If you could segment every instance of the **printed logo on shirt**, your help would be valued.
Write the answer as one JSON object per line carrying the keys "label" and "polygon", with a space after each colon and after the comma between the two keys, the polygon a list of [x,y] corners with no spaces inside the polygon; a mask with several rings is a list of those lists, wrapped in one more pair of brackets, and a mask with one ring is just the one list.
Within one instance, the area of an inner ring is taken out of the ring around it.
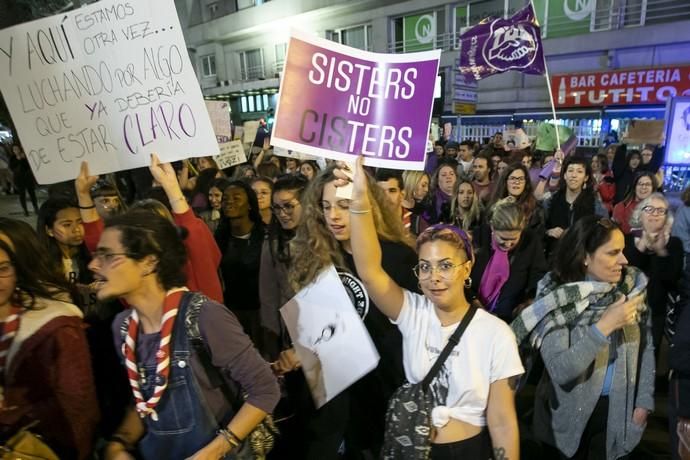
{"label": "printed logo on shirt", "polygon": [[357,312],[362,319],[364,319],[368,313],[369,309],[369,299],[368,294],[362,282],[351,274],[346,272],[338,272],[339,275],[345,289]]}

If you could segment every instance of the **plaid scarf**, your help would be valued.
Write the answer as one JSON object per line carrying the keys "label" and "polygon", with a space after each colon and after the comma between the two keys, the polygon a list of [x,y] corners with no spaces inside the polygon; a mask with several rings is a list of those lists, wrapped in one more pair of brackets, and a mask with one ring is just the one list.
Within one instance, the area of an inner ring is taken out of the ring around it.
{"label": "plaid scarf", "polygon": [[[623,295],[631,298],[638,294],[646,295],[647,277],[637,268],[629,266],[624,268],[621,281],[617,284],[592,281],[575,282],[558,285],[549,272],[538,284],[535,302],[521,312],[511,325],[519,346],[524,347],[525,340],[529,337],[529,349],[538,350],[545,336],[550,332],[561,327],[572,328],[577,325],[591,325],[598,321],[608,307]],[[639,302],[638,323],[645,324],[649,313],[646,302]]]}

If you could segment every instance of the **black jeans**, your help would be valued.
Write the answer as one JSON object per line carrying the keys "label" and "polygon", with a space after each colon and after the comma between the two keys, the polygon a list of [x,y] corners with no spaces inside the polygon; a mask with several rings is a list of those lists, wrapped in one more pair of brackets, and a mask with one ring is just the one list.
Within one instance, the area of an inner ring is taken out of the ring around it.
{"label": "black jeans", "polygon": [[490,460],[494,458],[492,455],[491,442],[488,429],[484,429],[482,432],[475,436],[464,440],[451,443],[437,444],[432,444],[430,460],[456,460],[461,459],[484,460]]}

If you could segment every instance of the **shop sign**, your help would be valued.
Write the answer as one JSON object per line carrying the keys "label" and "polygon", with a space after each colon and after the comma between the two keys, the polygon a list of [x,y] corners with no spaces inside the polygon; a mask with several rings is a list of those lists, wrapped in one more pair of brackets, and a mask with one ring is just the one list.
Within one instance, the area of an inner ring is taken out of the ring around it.
{"label": "shop sign", "polygon": [[668,99],[675,96],[690,95],[690,65],[635,69],[624,69],[611,71],[558,75],[552,76],[551,80],[554,102],[557,107],[591,107],[637,104],[665,104]]}
{"label": "shop sign", "polygon": [[472,103],[454,102],[453,109],[453,114],[464,115],[471,115],[476,114],[476,104]]}

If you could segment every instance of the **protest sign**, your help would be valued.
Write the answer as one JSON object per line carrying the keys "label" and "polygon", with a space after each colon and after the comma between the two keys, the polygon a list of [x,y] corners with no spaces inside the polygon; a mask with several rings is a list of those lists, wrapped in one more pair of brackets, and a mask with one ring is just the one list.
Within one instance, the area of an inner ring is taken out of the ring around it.
{"label": "protest sign", "polygon": [[217,143],[224,143],[232,140],[232,131],[229,108],[229,103],[222,101],[205,101],[206,106],[213,129],[216,135]]}
{"label": "protest sign", "polygon": [[245,152],[243,143],[238,140],[234,141],[219,143],[220,154],[213,157],[219,169],[224,169],[239,164],[247,162],[246,154]]}
{"label": "protest sign", "polygon": [[433,101],[433,95],[441,50],[404,54],[379,54],[362,51],[294,30],[289,42],[286,61],[282,77],[272,137],[273,145],[322,157],[351,161],[360,153],[365,156],[365,164],[398,169],[423,169]]}
{"label": "protest sign", "polygon": [[628,144],[662,144],[664,136],[665,122],[664,120],[631,120],[621,142]]}
{"label": "protest sign", "polygon": [[242,139],[243,143],[253,143],[256,137],[257,132],[259,128],[259,121],[246,121],[243,125],[243,129],[242,131],[243,137]]}
{"label": "protest sign", "polygon": [[190,62],[173,0],[154,0],[143,2],[103,0],[69,12],[0,30],[0,87],[37,180],[44,184],[73,179],[78,175],[81,161],[88,159],[91,173],[100,174],[149,165],[151,153],[156,152],[163,161],[173,161],[197,155],[213,155],[219,151],[194,70]]}
{"label": "protest sign", "polygon": [[292,339],[316,407],[319,408],[376,367],[379,360],[379,355],[335,268],[332,266],[326,270],[311,284],[302,290],[280,309],[281,314]]}

